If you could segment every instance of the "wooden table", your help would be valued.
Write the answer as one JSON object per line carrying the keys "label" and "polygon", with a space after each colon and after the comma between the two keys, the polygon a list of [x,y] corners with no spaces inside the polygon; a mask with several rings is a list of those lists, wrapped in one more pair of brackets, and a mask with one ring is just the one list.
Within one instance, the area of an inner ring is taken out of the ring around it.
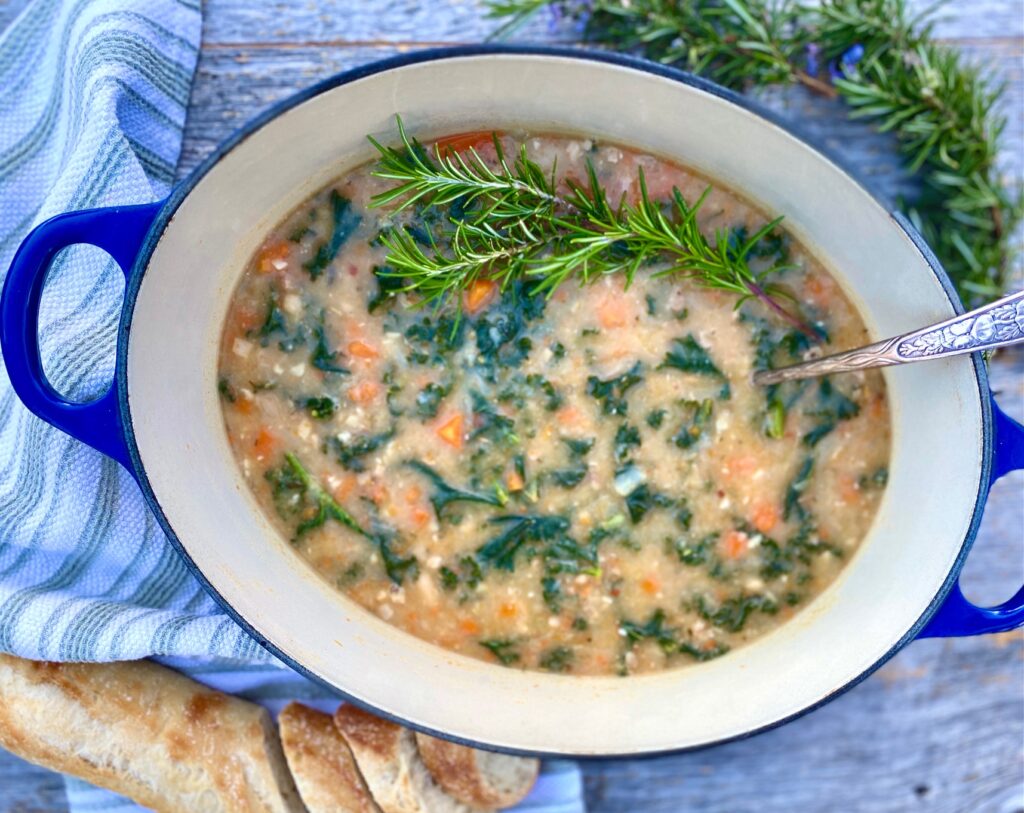
{"label": "wooden table", "polygon": [[[584,764],[588,809],[594,812],[700,813],[896,813],[1024,813],[1024,631],[971,639],[922,641],[912,644],[879,672],[830,705],[781,729],[744,741],[678,757]],[[388,55],[424,46],[480,41],[491,29],[475,0],[278,0],[206,0],[202,54],[192,98],[179,175],[187,173],[227,134],[269,104],[322,77]],[[1024,3],[1020,0],[956,0],[937,32],[975,57],[989,60],[1010,82],[1005,165],[1019,177],[1024,159]],[[1008,597],[1024,580],[1024,474],[1018,473],[997,485],[963,579],[969,598],[993,604]],[[824,139],[891,195],[899,191],[901,181],[891,142],[844,118],[842,107],[797,92],[771,93],[768,102]],[[61,778],[0,752],[0,813],[66,811]],[[1012,353],[993,362],[993,384],[1008,412],[1024,420],[1024,353]],[[0,29],[27,1],[0,0]],[[533,39],[555,39],[542,20],[529,31]]]}

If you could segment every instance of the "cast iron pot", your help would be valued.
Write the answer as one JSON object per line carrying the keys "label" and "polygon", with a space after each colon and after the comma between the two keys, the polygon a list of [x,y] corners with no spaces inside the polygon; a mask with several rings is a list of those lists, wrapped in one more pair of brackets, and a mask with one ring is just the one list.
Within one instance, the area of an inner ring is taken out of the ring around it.
{"label": "cast iron pot", "polygon": [[[1024,467],[1024,430],[994,406],[981,358],[967,356],[886,370],[894,427],[889,484],[871,531],[835,583],[786,625],[745,647],[704,665],[625,679],[522,672],[452,654],[387,625],[315,575],[262,516],[229,450],[216,386],[219,337],[228,301],[245,264],[271,228],[321,185],[372,156],[365,135],[393,140],[396,111],[421,138],[490,127],[578,133],[633,145],[677,160],[735,188],[770,212],[786,214],[788,226],[823,259],[861,312],[873,337],[880,338],[951,316],[963,310],[942,268],[906,221],[887,209],[835,161],[751,103],[702,80],[642,61],[574,50],[477,47],[424,52],[376,63],[329,79],[279,104],[230,139],[162,203],[67,213],[43,223],[25,239],[8,273],[1,305],[3,354],[15,391],[35,414],[118,461],[134,475],[165,531],[209,590],[256,639],[297,670],[386,715],[443,736],[513,751],[568,755],[636,755],[698,747],[765,730],[813,709],[855,684],[916,637],[969,635],[1010,629],[1024,624],[1024,589],[998,608],[978,608],[966,601],[956,581],[976,533],[991,482],[1011,469]],[[119,331],[115,380],[107,393],[91,403],[70,403],[52,390],[40,366],[36,315],[47,267],[58,250],[73,243],[92,243],[112,254],[128,280]]]}

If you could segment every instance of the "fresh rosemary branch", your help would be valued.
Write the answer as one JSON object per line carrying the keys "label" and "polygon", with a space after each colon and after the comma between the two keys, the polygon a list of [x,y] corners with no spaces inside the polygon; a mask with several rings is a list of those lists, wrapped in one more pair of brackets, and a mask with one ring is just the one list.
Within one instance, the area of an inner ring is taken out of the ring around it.
{"label": "fresh rosemary branch", "polygon": [[399,224],[383,232],[389,270],[380,273],[404,279],[404,289],[418,292],[424,305],[454,299],[461,308],[461,294],[480,279],[494,280],[504,289],[517,279],[527,282],[535,293],[549,293],[570,279],[585,284],[607,274],[622,274],[629,285],[641,267],[652,267],[657,275],[678,274],[694,279],[699,284],[738,295],[737,307],[751,297],[761,301],[776,314],[817,342],[821,338],[819,331],[778,302],[788,294],[766,279],[783,269],[777,265],[755,270],[749,260],[761,240],[774,231],[783,218],[777,218],[737,245],[730,230],[718,230],[711,241],[699,228],[697,216],[710,188],[691,206],[676,189],[672,201],[664,205],[651,199],[642,171],[638,174],[639,200],[635,205],[624,199],[613,207],[589,163],[587,185],[566,181],[567,192],[560,193],[553,166],[547,173],[521,149],[515,161],[510,164],[496,135],[493,140],[495,155],[493,168],[472,148],[460,154],[435,148],[430,152],[407,134],[399,117],[400,147],[387,147],[371,139],[381,156],[373,175],[396,183],[373,198],[371,205],[400,211],[412,207],[436,207],[445,212],[445,225],[428,233],[425,244],[421,235]]}
{"label": "fresh rosemary branch", "polygon": [[507,21],[504,30],[547,7],[556,16],[571,17],[581,24],[583,40],[631,52],[702,74],[739,91],[774,83],[800,83],[815,92],[843,98],[852,108],[852,115],[870,120],[882,131],[893,132],[921,189],[913,199],[900,204],[936,253],[967,303],[974,304],[1000,295],[1014,254],[1013,234],[1024,213],[1024,197],[1019,187],[1011,190],[1001,180],[996,160],[1004,119],[995,108],[1004,88],[993,83],[952,48],[933,42],[928,14],[910,15],[904,0],[569,0],[489,0],[490,15]]}

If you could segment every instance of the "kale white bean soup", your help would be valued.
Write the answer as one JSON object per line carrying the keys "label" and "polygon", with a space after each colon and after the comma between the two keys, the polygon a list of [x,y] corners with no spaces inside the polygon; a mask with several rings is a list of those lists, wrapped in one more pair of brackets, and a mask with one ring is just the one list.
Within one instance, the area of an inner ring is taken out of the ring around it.
{"label": "kale white bean soup", "polygon": [[836,578],[870,527],[886,483],[890,428],[884,380],[874,371],[758,389],[751,372],[867,343],[865,325],[837,283],[803,245],[741,197],[683,167],[619,145],[556,135],[469,133],[422,145],[402,132],[398,147],[380,146],[379,159],[347,173],[294,211],[253,256],[231,300],[222,339],[219,384],[228,437],[246,480],[269,519],[323,578],[388,623],[449,650],[511,667],[586,675],[630,675],[706,661],[763,635],[792,617]]}

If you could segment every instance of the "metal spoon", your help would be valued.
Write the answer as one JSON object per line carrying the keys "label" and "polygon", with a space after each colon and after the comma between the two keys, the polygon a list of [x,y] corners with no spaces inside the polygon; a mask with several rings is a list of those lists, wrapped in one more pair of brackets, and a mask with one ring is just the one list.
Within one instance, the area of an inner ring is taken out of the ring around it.
{"label": "metal spoon", "polygon": [[782,368],[757,372],[753,375],[754,384],[765,386],[782,382],[870,368],[889,366],[992,349],[1024,342],[1024,291],[1020,291],[972,311],[933,325],[866,346]]}

